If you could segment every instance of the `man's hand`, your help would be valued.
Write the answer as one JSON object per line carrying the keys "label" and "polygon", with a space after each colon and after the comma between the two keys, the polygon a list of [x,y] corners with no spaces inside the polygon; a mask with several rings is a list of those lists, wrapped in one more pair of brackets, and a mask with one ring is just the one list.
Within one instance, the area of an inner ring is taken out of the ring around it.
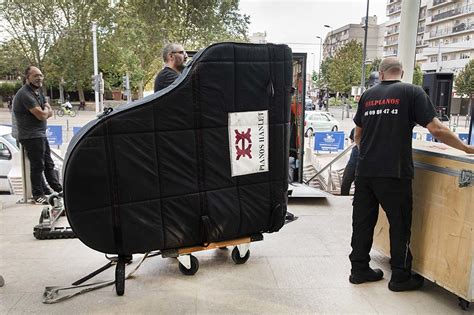
{"label": "man's hand", "polygon": [[49,103],[45,103],[44,106],[45,104],[45,110],[49,111],[48,112],[48,118],[52,117],[53,113],[53,110]]}
{"label": "man's hand", "polygon": [[467,145],[459,139],[457,135],[454,133],[437,118],[435,117],[426,127],[435,138],[444,143],[452,147],[463,151],[469,154],[474,154],[474,146],[470,145]]}
{"label": "man's hand", "polygon": [[469,154],[474,154],[474,147],[473,145],[469,145],[468,144],[467,149],[465,152]]}

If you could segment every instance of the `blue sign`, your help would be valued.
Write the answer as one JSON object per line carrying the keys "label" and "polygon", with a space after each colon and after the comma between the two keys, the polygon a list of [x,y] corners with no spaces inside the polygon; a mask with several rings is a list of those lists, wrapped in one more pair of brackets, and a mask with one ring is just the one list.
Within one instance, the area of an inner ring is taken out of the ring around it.
{"label": "blue sign", "polygon": [[47,127],[46,134],[48,141],[50,145],[60,145],[63,143],[62,132],[62,126],[53,126],[51,125]]}
{"label": "blue sign", "polygon": [[82,127],[73,127],[73,135],[75,135],[79,132]]}
{"label": "blue sign", "polygon": [[463,141],[466,145],[468,142],[469,138],[469,134],[467,133],[459,133],[458,135],[462,142]]}
{"label": "blue sign", "polygon": [[336,151],[344,149],[344,132],[340,131],[336,132],[316,132],[314,135],[314,150],[319,151]]}
{"label": "blue sign", "polygon": [[433,135],[429,134],[426,134],[426,141],[435,141],[435,137],[434,139]]}
{"label": "blue sign", "polygon": [[412,139],[415,139],[416,141],[418,134],[417,132],[413,132],[412,135]]}

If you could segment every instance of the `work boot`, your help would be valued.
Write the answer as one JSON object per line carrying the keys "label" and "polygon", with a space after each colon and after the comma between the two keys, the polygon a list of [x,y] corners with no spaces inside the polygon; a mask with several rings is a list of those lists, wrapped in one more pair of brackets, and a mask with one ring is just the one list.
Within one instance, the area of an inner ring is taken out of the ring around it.
{"label": "work boot", "polygon": [[409,291],[416,290],[420,289],[423,285],[424,282],[424,278],[420,275],[416,274],[413,274],[408,280],[400,282],[395,281],[391,280],[388,285],[389,290],[396,292]]}
{"label": "work boot", "polygon": [[361,271],[352,271],[350,277],[349,276],[349,281],[354,284],[361,284],[367,282],[372,282],[381,280],[383,277],[383,271],[380,269],[372,269],[369,267],[368,269]]}

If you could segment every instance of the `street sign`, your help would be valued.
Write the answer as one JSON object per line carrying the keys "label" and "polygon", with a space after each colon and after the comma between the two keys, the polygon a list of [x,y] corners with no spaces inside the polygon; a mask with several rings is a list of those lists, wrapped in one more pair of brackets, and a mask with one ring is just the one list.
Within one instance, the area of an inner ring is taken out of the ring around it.
{"label": "street sign", "polygon": [[63,143],[62,132],[62,126],[58,126],[50,125],[49,127],[48,125],[46,132],[46,136],[50,145],[60,145]]}
{"label": "street sign", "polygon": [[75,135],[79,132],[82,127],[73,127],[73,135]]}
{"label": "street sign", "polygon": [[469,138],[469,134],[467,133],[459,133],[458,136],[461,140],[462,141],[466,144],[468,144]]}
{"label": "street sign", "polygon": [[344,131],[339,131],[337,132],[316,132],[314,135],[314,150],[319,151],[336,151],[344,149]]}

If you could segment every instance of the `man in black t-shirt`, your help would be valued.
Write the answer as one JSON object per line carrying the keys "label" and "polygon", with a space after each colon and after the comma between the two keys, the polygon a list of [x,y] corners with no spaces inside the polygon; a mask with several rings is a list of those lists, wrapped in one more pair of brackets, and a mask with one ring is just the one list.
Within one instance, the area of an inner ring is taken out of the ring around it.
{"label": "man in black t-shirt", "polygon": [[51,106],[45,100],[41,92],[43,81],[43,75],[38,67],[30,66],[25,71],[24,85],[18,91],[15,96],[13,101],[12,116],[13,133],[15,138],[21,143],[25,150],[30,162],[30,175],[33,197],[35,202],[41,204],[47,204],[47,199],[45,195],[52,193],[46,184],[43,177],[43,173],[49,185],[55,192],[62,192],[62,187],[54,170],[54,163],[52,159],[49,144],[46,137],[47,119],[51,117],[53,113]]}
{"label": "man in black t-shirt", "polygon": [[187,54],[182,45],[174,43],[171,43],[164,46],[162,54],[165,65],[164,68],[160,71],[155,79],[154,88],[154,92],[165,88],[175,81],[184,68],[187,58]]}
{"label": "man in black t-shirt", "polygon": [[374,229],[377,221],[379,205],[385,210],[390,226],[390,243],[392,276],[388,288],[393,291],[419,290],[423,283],[423,277],[411,273],[412,256],[409,248],[411,232],[412,206],[412,179],[414,175],[414,169],[412,157],[412,129],[417,124],[427,128],[433,136],[445,144],[468,153],[474,153],[474,147],[466,145],[452,132],[436,118],[436,112],[428,96],[421,88],[414,85],[401,82],[403,71],[400,61],[393,56],[382,60],[379,68],[380,84],[371,88],[364,93],[359,101],[356,115],[353,119],[356,125],[355,141],[359,147],[359,154],[355,185],[355,194],[353,204],[353,218],[352,251],[349,257],[352,267],[349,282],[356,284],[371,281],[377,281],[383,278],[383,272],[379,269],[371,269],[369,265]]}

